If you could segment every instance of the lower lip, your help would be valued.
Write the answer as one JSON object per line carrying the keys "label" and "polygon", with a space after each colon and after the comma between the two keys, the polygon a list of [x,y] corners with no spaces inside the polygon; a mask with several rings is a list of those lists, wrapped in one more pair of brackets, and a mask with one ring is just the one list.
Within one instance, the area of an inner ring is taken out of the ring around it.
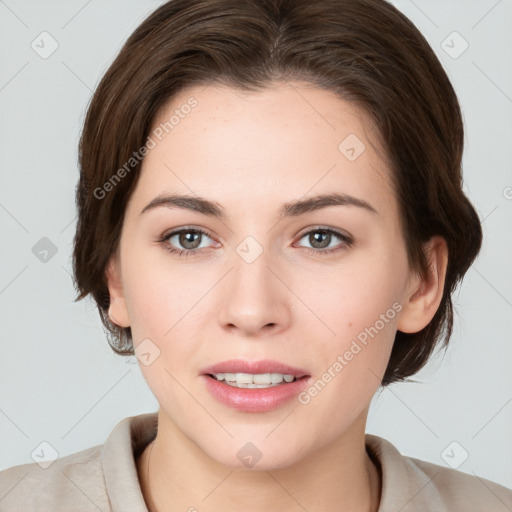
{"label": "lower lip", "polygon": [[266,412],[276,409],[297,396],[307,385],[308,377],[304,377],[289,383],[285,383],[267,388],[240,388],[231,386],[208,375],[201,375],[206,381],[206,385],[211,394],[220,402],[235,409],[246,412]]}

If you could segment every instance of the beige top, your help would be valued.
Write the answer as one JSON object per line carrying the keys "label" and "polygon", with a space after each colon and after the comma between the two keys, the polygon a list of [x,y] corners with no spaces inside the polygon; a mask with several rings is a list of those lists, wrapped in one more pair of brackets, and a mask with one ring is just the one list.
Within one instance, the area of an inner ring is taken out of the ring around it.
{"label": "beige top", "polygon": [[[157,413],[150,413],[126,418],[117,424],[105,443],[58,459],[45,469],[36,463],[15,466],[0,472],[0,512],[147,512],[137,475],[135,459],[156,435],[158,422]],[[381,468],[382,478],[382,491],[379,512],[512,512],[512,490],[487,480],[452,469],[401,455],[394,445],[381,437],[366,434],[366,447],[369,454]]]}

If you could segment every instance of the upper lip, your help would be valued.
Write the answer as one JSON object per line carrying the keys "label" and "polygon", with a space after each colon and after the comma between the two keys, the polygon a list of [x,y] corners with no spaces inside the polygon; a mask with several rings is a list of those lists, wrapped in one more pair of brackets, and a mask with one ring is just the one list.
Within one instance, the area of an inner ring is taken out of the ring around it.
{"label": "upper lip", "polygon": [[266,360],[252,361],[237,359],[233,359],[217,363],[202,370],[202,374],[209,374],[214,375],[218,373],[244,373],[255,374],[278,373],[286,375],[292,375],[298,379],[309,374],[303,369],[293,367],[273,360]]}

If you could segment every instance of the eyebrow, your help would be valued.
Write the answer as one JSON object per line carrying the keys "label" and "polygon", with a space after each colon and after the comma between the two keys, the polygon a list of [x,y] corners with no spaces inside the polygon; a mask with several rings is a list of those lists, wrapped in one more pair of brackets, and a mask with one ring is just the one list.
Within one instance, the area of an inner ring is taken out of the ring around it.
{"label": "eyebrow", "polygon": [[[280,218],[289,217],[295,217],[310,212],[333,206],[353,206],[361,208],[378,215],[378,211],[369,203],[361,199],[345,194],[331,193],[333,194],[323,194],[315,196],[302,200],[296,200],[282,205],[280,213]],[[142,209],[141,214],[158,207],[177,208],[189,210],[209,216],[221,219],[226,219],[226,214],[224,209],[221,205],[217,203],[198,196],[172,194],[158,195],[146,206]]]}

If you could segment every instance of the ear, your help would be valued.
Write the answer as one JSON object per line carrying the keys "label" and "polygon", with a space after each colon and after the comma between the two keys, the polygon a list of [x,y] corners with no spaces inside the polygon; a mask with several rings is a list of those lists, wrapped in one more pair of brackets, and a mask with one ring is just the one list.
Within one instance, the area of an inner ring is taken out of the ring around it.
{"label": "ear", "polygon": [[106,274],[108,290],[109,290],[110,302],[108,313],[111,322],[121,327],[130,327],[130,321],[122,284],[120,269],[119,259],[116,254],[111,259],[107,267]]}
{"label": "ear", "polygon": [[427,276],[423,279],[417,275],[411,280],[403,302],[403,307],[397,325],[397,329],[405,333],[414,333],[423,329],[431,320],[434,316],[440,304],[443,295],[448,258],[448,250],[446,242],[444,238],[440,236],[433,236],[426,244],[424,248],[427,255],[427,261],[429,262]]}

